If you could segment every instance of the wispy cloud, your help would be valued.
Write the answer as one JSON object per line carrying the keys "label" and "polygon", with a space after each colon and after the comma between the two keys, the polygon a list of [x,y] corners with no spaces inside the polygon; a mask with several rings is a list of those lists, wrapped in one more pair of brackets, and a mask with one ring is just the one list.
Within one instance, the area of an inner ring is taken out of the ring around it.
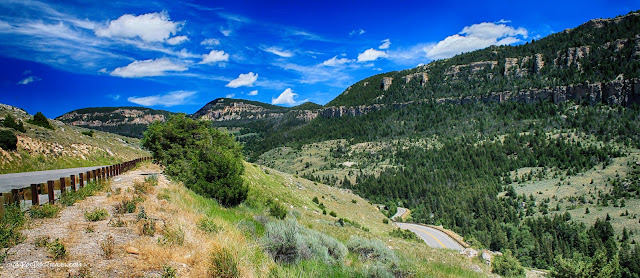
{"label": "wispy cloud", "polygon": [[258,95],[258,90],[254,90],[248,93],[249,96],[254,96]]}
{"label": "wispy cloud", "polygon": [[189,98],[197,93],[194,91],[184,91],[175,91],[164,94],[155,95],[143,97],[135,97],[137,96],[127,98],[128,101],[137,104],[145,106],[161,106],[168,107],[185,104]]}
{"label": "wispy cloud", "polygon": [[387,49],[389,48],[391,44],[390,39],[386,39],[381,41],[383,43],[377,48],[382,49]]}
{"label": "wispy cloud", "polygon": [[207,38],[209,39],[205,39],[199,44],[203,45],[208,46],[215,46],[220,44],[220,41],[218,39],[212,38]]}
{"label": "wispy cloud", "polygon": [[263,51],[271,53],[281,57],[288,58],[294,56],[293,52],[286,50],[280,49],[282,48],[274,47],[273,46],[271,47],[261,48]]}
{"label": "wispy cloud", "polygon": [[225,87],[236,88],[244,86],[252,87],[254,82],[256,82],[257,78],[258,78],[258,74],[251,72],[250,72],[246,74],[240,74],[239,77],[229,82]]}
{"label": "wispy cloud", "polygon": [[139,61],[135,61],[128,65],[124,67],[119,67],[112,71],[111,74],[113,76],[125,77],[130,78],[142,77],[159,76],[165,75],[169,72],[180,72],[188,70],[187,66],[174,62],[167,58],[159,58],[157,59],[152,59]]}
{"label": "wispy cloud", "polygon": [[187,36],[181,35],[183,36],[175,36],[168,39],[167,40],[166,42],[171,45],[178,45],[183,43],[189,41],[189,39]]}
{"label": "wispy cloud", "polygon": [[362,29],[358,29],[360,30],[352,30],[349,34],[349,36],[362,35],[365,33],[366,33],[366,31]]}
{"label": "wispy cloud", "polygon": [[337,58],[337,56],[334,56],[333,58],[326,60],[321,64],[325,66],[330,66],[334,67],[343,65],[347,63],[353,62],[354,60],[346,58]]}
{"label": "wispy cloud", "polygon": [[18,82],[16,83],[19,85],[27,85],[34,82],[42,80],[39,77],[35,76],[29,76],[25,78]]}

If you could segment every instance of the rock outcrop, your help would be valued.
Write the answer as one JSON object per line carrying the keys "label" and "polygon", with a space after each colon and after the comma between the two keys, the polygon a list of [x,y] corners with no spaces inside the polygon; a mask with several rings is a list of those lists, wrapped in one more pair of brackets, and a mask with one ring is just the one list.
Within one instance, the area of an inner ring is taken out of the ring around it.
{"label": "rock outcrop", "polygon": [[393,79],[392,77],[384,77],[382,78],[381,87],[383,91],[389,90],[387,89],[392,85]]}
{"label": "rock outcrop", "polygon": [[150,114],[146,111],[132,108],[119,108],[112,111],[83,113],[76,111],[70,112],[56,118],[56,119],[71,125],[87,127],[101,127],[116,126],[126,124],[148,125],[155,121],[166,121],[166,115],[162,114]]}

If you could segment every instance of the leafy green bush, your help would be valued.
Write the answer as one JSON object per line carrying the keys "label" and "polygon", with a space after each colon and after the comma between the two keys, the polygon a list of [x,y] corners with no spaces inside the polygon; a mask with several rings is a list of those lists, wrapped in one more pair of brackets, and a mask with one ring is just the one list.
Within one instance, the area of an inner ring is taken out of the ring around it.
{"label": "leafy green bush", "polygon": [[90,130],[86,131],[83,131],[82,134],[87,136],[92,137],[94,136],[95,132],[94,130]]}
{"label": "leafy green bush", "polygon": [[383,224],[388,224],[389,222],[387,218],[385,218],[382,220]]}
{"label": "leafy green bush", "polygon": [[61,209],[59,206],[50,204],[47,204],[49,203],[37,206],[32,206],[30,210],[30,216],[35,219],[46,218],[53,218],[57,216]]}
{"label": "leafy green bush", "polygon": [[16,122],[16,120],[10,115],[12,114],[7,114],[7,115],[3,121],[2,123],[5,127],[13,129],[24,133],[26,131],[22,122]]}
{"label": "leafy green bush", "polygon": [[63,243],[62,243],[58,238],[48,244],[47,243],[48,250],[49,252],[55,260],[63,259],[67,256],[66,249]]}
{"label": "leafy green bush", "polygon": [[347,247],[350,251],[355,253],[359,255],[363,259],[370,260],[374,260],[383,263],[395,263],[397,260],[395,255],[393,251],[386,246],[384,244],[382,241],[376,239],[374,240],[365,238],[358,236],[353,236],[347,243]]}
{"label": "leafy green bush", "polygon": [[135,212],[137,204],[134,200],[123,200],[119,203],[114,206],[115,213],[120,214],[131,213]]}
{"label": "leafy green bush", "polygon": [[506,277],[525,277],[525,271],[519,261],[510,254],[510,252],[508,252],[503,255],[498,255],[493,257],[492,262],[492,272],[500,275]]}
{"label": "leafy green bush", "polygon": [[102,220],[106,219],[109,214],[108,213],[104,208],[98,208],[91,211],[86,211],[84,214],[84,216],[87,221],[91,221],[93,222]]}
{"label": "leafy green bush", "polygon": [[16,150],[17,148],[17,139],[16,135],[12,132],[8,130],[0,130],[0,147],[4,150]]}
{"label": "leafy green bush", "polygon": [[217,199],[219,203],[225,206],[234,206],[239,204],[247,198],[248,188],[243,182],[242,176],[244,169],[241,145],[231,136],[211,127],[209,123],[188,118],[183,113],[170,117],[165,123],[155,122],[150,125],[142,140],[142,145],[152,153],[155,159],[165,165],[165,173],[176,178],[184,183],[190,189],[201,195]]}
{"label": "leafy green bush", "polygon": [[48,129],[52,129],[53,130],[54,128],[50,123],[46,117],[40,112],[38,112],[34,115],[33,119],[29,120],[28,123],[44,127]]}
{"label": "leafy green bush", "polygon": [[341,263],[346,255],[347,251],[346,247],[334,238],[299,225],[296,221],[292,219],[281,221],[276,221],[268,223],[265,228],[265,233],[262,239],[265,245],[265,249],[269,252],[276,262],[285,263],[294,263],[302,259],[313,259],[320,260],[326,263]]}
{"label": "leafy green bush", "polygon": [[319,204],[319,199],[317,197],[313,197],[312,201],[317,204]]}
{"label": "leafy green bush", "polygon": [[413,232],[412,231],[399,228],[397,228],[389,233],[390,235],[391,236],[401,238],[408,240],[411,240],[421,242],[421,239]]}
{"label": "leafy green bush", "polygon": [[334,211],[332,211],[328,214],[333,217],[337,217],[337,213]]}
{"label": "leafy green bush", "polygon": [[276,201],[270,199],[268,200],[267,201],[267,205],[269,209],[269,214],[274,217],[281,220],[285,218],[288,212],[287,208]]}

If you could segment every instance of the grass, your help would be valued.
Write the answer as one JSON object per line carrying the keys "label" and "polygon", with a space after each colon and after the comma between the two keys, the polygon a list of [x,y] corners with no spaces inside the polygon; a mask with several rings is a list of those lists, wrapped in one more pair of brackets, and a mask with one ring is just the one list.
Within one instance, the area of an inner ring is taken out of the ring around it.
{"label": "grass", "polygon": [[77,202],[85,199],[90,196],[94,196],[98,192],[105,189],[110,187],[110,181],[98,181],[100,182],[92,181],[88,182],[87,185],[75,191],[69,191],[64,195],[60,198],[60,203],[67,206],[71,206]]}
{"label": "grass", "polygon": [[4,216],[0,221],[0,248],[8,248],[13,246],[21,242],[24,238],[20,231],[25,224],[25,220],[24,215],[20,209],[20,208],[14,205],[10,205],[5,207],[5,212]]}
{"label": "grass", "polygon": [[44,205],[32,206],[30,209],[30,214],[31,218],[35,219],[50,218],[56,218],[61,210],[61,207],[57,205],[51,204],[42,204]]}

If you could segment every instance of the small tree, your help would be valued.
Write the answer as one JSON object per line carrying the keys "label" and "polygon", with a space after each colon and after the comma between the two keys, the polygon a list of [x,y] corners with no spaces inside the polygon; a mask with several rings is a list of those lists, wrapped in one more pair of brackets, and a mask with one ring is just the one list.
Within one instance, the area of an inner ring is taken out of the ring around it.
{"label": "small tree", "polygon": [[14,133],[8,130],[0,130],[0,147],[4,150],[16,150],[17,148],[17,138]]}
{"label": "small tree", "polygon": [[16,120],[10,115],[12,114],[7,114],[2,124],[6,127],[14,129],[21,132],[26,132],[26,131],[22,122],[16,122]]}
{"label": "small tree", "polygon": [[29,123],[47,128],[53,130],[54,128],[50,123],[46,117],[40,112],[38,112],[34,115],[33,119],[28,121]]}

